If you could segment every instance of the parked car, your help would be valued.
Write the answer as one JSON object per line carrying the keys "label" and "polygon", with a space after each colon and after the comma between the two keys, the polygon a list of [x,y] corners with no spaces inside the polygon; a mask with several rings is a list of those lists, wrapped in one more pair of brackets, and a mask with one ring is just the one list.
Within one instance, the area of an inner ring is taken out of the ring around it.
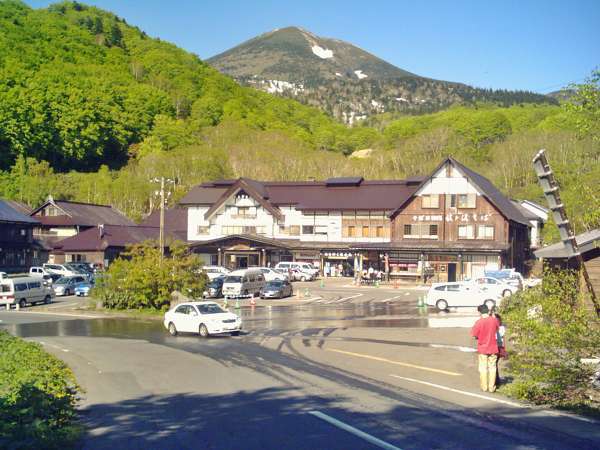
{"label": "parked car", "polygon": [[58,264],[51,264],[45,263],[42,267],[49,273],[53,273],[58,274],[64,276],[74,276],[79,274],[64,265]]}
{"label": "parked car", "polygon": [[50,303],[54,297],[54,291],[45,285],[39,277],[24,276],[26,277],[4,278],[0,280],[0,305],[14,305],[18,304],[20,308],[24,308],[27,304],[46,303]]}
{"label": "parked car", "polygon": [[196,333],[203,337],[215,334],[229,333],[233,335],[238,335],[242,327],[242,323],[240,317],[221,308],[217,303],[211,302],[191,302],[177,305],[165,313],[164,318],[164,325],[171,335],[175,336],[179,333],[183,332],[190,333]]}
{"label": "parked car", "polygon": [[301,264],[305,264],[307,263],[289,262],[279,262],[275,267],[275,269],[280,270],[291,272],[292,276],[290,281],[312,281],[315,277],[312,270],[309,272],[304,269]]}
{"label": "parked car", "polygon": [[223,295],[223,283],[226,276],[221,276],[214,279],[208,283],[204,292],[203,293],[203,298],[221,298]]}
{"label": "parked car", "polygon": [[293,289],[291,283],[287,280],[274,280],[266,283],[260,293],[260,298],[281,298],[293,295]]}
{"label": "parked car", "polygon": [[228,268],[220,266],[203,266],[202,271],[208,276],[209,280],[212,280],[219,277],[223,275],[226,275],[231,272]]}
{"label": "parked car", "polygon": [[511,295],[517,292],[519,289],[517,286],[510,285],[503,281],[489,276],[485,276],[476,278],[472,281],[478,285],[482,291],[486,292],[490,292],[496,295],[504,297]]}
{"label": "parked car", "polygon": [[0,271],[0,280],[5,279],[3,278],[7,278],[7,276],[8,276],[6,272],[2,271]]}
{"label": "parked car", "polygon": [[302,272],[310,273],[314,279],[318,278],[320,272],[318,268],[314,267],[311,263],[301,262],[299,262],[299,267]]}
{"label": "parked car", "polygon": [[74,290],[74,294],[77,296],[89,296],[90,291],[93,287],[91,283],[89,282],[83,282],[76,284]]}
{"label": "parked car", "polygon": [[270,268],[264,267],[259,267],[258,269],[262,272],[266,282],[277,280],[284,280],[289,279],[289,275],[288,274],[281,271]]}
{"label": "parked car", "polygon": [[261,271],[257,269],[244,269],[231,272],[225,277],[222,290],[225,298],[233,298],[257,296],[265,284],[265,278]]}
{"label": "parked car", "polygon": [[443,311],[450,307],[477,306],[485,304],[490,308],[500,304],[502,297],[495,293],[482,291],[477,284],[469,282],[451,282],[447,283],[433,283],[427,294],[425,303],[429,306],[435,306],[438,310]]}
{"label": "parked car", "polygon": [[42,278],[45,276],[50,275],[51,272],[50,272],[43,267],[39,266],[31,266],[29,270],[29,276],[33,276]]}
{"label": "parked car", "polygon": [[87,281],[86,278],[80,275],[74,276],[66,276],[62,277],[55,282],[52,287],[54,290],[56,296],[68,296],[74,294],[76,285]]}
{"label": "parked car", "polygon": [[523,277],[520,273],[513,269],[502,269],[495,271],[486,271],[483,276],[487,276],[495,278],[519,289],[524,289],[525,281]]}

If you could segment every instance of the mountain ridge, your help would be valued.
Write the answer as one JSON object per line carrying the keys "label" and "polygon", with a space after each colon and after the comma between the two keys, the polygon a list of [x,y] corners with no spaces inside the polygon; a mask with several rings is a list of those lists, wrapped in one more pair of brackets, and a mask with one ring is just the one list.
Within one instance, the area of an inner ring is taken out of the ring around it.
{"label": "mountain ridge", "polygon": [[461,83],[434,79],[415,74],[394,65],[350,43],[339,39],[322,37],[300,27],[289,26],[260,34],[206,60],[210,65],[244,85],[251,86],[267,92],[293,98],[309,105],[318,107],[342,121],[351,124],[375,114],[386,112],[418,113],[433,112],[457,104],[472,104],[478,102],[496,102],[506,106],[517,103],[556,103],[556,99],[530,92],[481,89]]}

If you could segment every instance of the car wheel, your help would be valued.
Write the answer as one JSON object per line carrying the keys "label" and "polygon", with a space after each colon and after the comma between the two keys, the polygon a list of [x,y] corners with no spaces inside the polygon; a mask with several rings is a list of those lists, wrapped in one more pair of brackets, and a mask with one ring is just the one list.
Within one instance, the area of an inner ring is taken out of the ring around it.
{"label": "car wheel", "polygon": [[494,300],[489,299],[484,302],[484,305],[486,305],[490,311],[495,307],[496,303]]}
{"label": "car wheel", "polygon": [[46,304],[50,304],[51,302],[51,296],[47,295],[44,300],[45,305]]}
{"label": "car wheel", "polygon": [[176,328],[174,324],[171,322],[168,327],[169,334],[172,336],[176,336],[178,333]]}
{"label": "car wheel", "polygon": [[502,294],[503,297],[506,297],[512,294],[512,293],[513,292],[508,289],[507,289],[503,291]]}
{"label": "car wheel", "polygon": [[248,295],[248,291],[246,290],[244,290],[242,295],[247,296]]}
{"label": "car wheel", "polygon": [[235,331],[230,333],[232,337],[233,336],[238,336],[240,335],[240,331]]}
{"label": "car wheel", "polygon": [[448,308],[448,304],[446,300],[441,299],[436,302],[436,306],[438,310],[443,311],[447,310]]}
{"label": "car wheel", "polygon": [[209,334],[207,327],[203,324],[201,324],[199,328],[199,334],[202,338],[206,338],[210,335]]}
{"label": "car wheel", "polygon": [[304,276],[303,275],[300,279],[300,281],[305,282],[306,281],[306,277]]}
{"label": "car wheel", "polygon": [[26,304],[26,300],[25,299],[21,299],[19,302],[19,308],[25,308]]}
{"label": "car wheel", "polygon": [[66,290],[65,291],[64,296],[70,296],[71,294],[70,290],[68,289]]}

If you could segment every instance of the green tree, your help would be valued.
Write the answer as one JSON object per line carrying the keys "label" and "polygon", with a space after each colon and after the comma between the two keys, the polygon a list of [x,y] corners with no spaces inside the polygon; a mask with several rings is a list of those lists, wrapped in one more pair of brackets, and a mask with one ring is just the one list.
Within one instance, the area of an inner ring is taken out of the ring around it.
{"label": "green tree", "polygon": [[595,70],[584,84],[572,85],[571,89],[575,89],[575,93],[569,102],[565,103],[565,109],[575,118],[575,125],[580,136],[584,137],[589,136],[596,141],[600,141],[600,70]]}

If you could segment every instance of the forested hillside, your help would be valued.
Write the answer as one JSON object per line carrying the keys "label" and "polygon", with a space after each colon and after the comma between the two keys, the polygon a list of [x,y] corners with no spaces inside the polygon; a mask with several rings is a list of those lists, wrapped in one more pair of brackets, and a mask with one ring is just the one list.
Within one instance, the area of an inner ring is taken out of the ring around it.
{"label": "forested hillside", "polygon": [[178,128],[193,143],[197,131],[225,120],[232,120],[254,129],[283,130],[309,144],[332,150],[351,150],[356,146],[347,138],[353,133],[316,109],[240,86],[231,79],[222,75],[195,56],[168,43],[150,38],[143,32],[110,13],[74,2],[66,2],[35,10],[18,1],[8,0],[0,3],[0,168],[7,168],[21,155],[49,161],[55,170],[96,170],[102,163],[116,168],[126,163],[131,145],[141,142],[155,126]]}
{"label": "forested hillside", "polygon": [[[543,201],[531,165],[531,157],[544,147],[563,187],[563,197],[578,231],[600,226],[600,74],[594,73],[587,84],[573,88],[572,100],[562,106],[522,104],[507,108],[478,104],[420,116],[378,115],[350,129],[316,109],[240,86],[194,56],[170,44],[149,37],[110,13],[76,3],[63,3],[36,11],[16,1],[0,1],[0,197],[16,199],[37,207],[50,193],[56,198],[111,204],[138,221],[158,206],[153,179],[162,175],[174,180],[170,201],[172,205],[194,185],[210,179],[243,176],[270,180],[321,179],[332,176],[361,175],[367,178],[396,178],[426,174],[449,154],[486,176],[510,196]],[[354,150],[372,148],[371,156],[363,159],[348,157]],[[555,228],[548,226],[548,240]]]}

